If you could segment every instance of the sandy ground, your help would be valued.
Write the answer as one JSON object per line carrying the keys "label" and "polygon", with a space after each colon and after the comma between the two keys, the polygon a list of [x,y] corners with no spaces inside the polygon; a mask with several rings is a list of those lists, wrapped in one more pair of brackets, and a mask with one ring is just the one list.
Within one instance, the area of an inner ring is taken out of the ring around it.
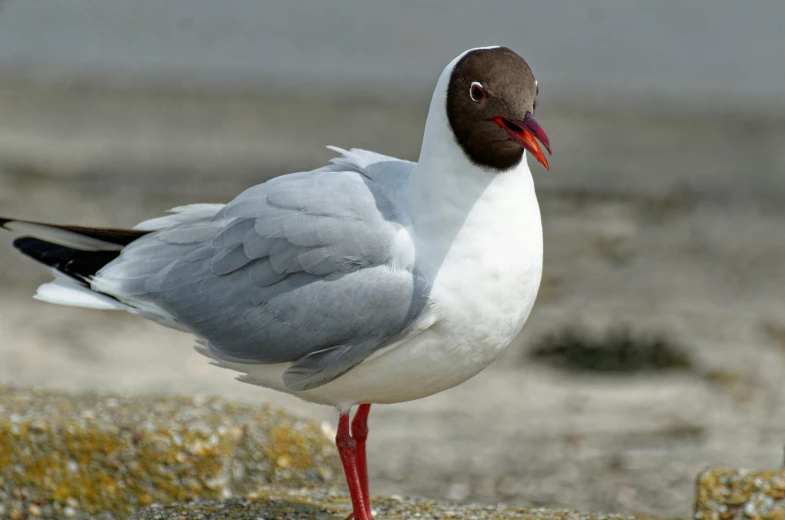
{"label": "sandy ground", "polygon": [[[551,173],[534,167],[544,220],[545,276],[540,298],[522,336],[493,367],[458,388],[422,401],[373,409],[370,444],[373,491],[465,500],[493,501],[686,518],[690,513],[695,472],[707,466],[775,467],[781,463],[785,431],[785,303],[785,215],[781,210],[785,189],[785,118],[728,114],[654,115],[625,110],[592,112],[568,107],[556,112],[544,103],[537,114],[555,146]],[[113,86],[41,86],[19,82],[0,85],[0,213],[81,224],[129,225],[183,202],[226,200],[245,187],[280,173],[318,166],[331,156],[322,145],[357,146],[416,159],[427,97],[383,96],[381,101],[303,93],[189,92],[161,88],[142,90]],[[320,420],[334,420],[332,410],[232,381],[233,374],[207,365],[191,348],[191,338],[126,315],[57,307],[29,299],[37,283],[47,280],[47,272],[11,252],[11,236],[0,235],[0,383],[36,387],[101,389],[114,391],[218,394],[251,402],[268,400]],[[628,373],[578,373],[531,362],[526,353],[566,330],[577,331],[577,338],[608,338],[625,329],[635,343],[656,337],[690,357],[688,368]]]}

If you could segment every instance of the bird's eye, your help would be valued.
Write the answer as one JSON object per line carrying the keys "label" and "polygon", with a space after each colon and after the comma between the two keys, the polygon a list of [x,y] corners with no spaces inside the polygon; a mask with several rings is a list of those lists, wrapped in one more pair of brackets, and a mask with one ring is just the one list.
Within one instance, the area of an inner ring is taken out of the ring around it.
{"label": "bird's eye", "polygon": [[473,102],[478,103],[483,100],[486,96],[486,92],[482,85],[478,82],[472,82],[470,88],[470,97]]}

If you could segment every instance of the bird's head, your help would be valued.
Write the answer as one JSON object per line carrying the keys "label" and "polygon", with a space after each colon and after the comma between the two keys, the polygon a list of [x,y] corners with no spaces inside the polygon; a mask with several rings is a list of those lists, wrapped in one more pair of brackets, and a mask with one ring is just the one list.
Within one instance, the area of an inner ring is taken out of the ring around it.
{"label": "bird's head", "polygon": [[453,66],[447,86],[446,101],[447,119],[458,144],[470,161],[480,166],[502,171],[515,167],[522,159],[524,150],[529,151],[547,170],[550,166],[537,140],[551,153],[551,147],[547,135],[534,118],[539,87],[527,62],[513,51],[504,47],[473,49],[463,54]]}

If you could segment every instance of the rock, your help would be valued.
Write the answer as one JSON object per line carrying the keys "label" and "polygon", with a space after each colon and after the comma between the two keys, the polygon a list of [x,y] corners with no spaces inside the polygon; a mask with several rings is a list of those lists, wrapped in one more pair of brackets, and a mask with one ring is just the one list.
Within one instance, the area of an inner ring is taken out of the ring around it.
{"label": "rock", "polygon": [[[265,519],[288,520],[344,520],[350,512],[350,502],[348,496],[334,491],[300,490],[287,490],[268,488],[256,494],[253,499],[246,498],[149,507],[134,514],[127,520],[178,520],[182,518],[208,520],[252,520]],[[470,505],[405,498],[376,498],[372,499],[375,517],[380,520],[401,520],[405,519],[434,520],[438,519],[483,520],[519,519],[530,520],[631,520],[634,518],[620,515],[586,514],[558,510],[516,508],[502,505]]]}
{"label": "rock", "polygon": [[235,404],[216,398],[98,396],[86,393],[78,394],[8,389],[0,386],[0,503],[8,515],[47,518],[123,518],[145,506],[193,500],[204,500],[244,496],[269,485],[302,488],[317,487],[327,489],[341,482],[342,474],[332,440],[319,425],[265,405],[257,407]]}
{"label": "rock", "polygon": [[750,471],[741,469],[709,470],[697,475],[697,494],[694,519],[699,520],[745,520],[753,518],[764,520],[785,520],[785,468],[775,471]]}

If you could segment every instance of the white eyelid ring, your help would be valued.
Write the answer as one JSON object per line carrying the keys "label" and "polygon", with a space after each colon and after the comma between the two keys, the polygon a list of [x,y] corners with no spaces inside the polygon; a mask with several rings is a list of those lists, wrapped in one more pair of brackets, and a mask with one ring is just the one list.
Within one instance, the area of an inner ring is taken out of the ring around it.
{"label": "white eyelid ring", "polygon": [[485,90],[481,83],[475,81],[471,83],[469,91],[470,97],[473,102],[478,103],[483,100],[486,96]]}

